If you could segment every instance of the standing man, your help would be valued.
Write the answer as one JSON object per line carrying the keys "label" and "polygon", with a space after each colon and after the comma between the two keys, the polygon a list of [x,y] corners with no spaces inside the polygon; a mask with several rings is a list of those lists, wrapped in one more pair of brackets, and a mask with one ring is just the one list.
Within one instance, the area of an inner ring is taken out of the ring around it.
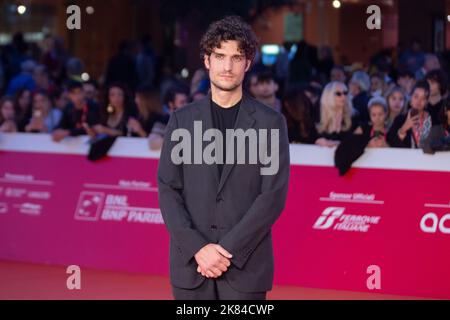
{"label": "standing man", "polygon": [[[174,112],[168,124],[160,160],[158,176],[160,205],[162,214],[170,235],[170,271],[172,288],[175,299],[184,300],[265,300],[267,291],[272,289],[274,266],[271,229],[283,210],[287,194],[289,175],[289,146],[286,125],[283,116],[271,108],[260,103],[243,93],[242,83],[254,57],[257,47],[257,40],[251,28],[240,17],[232,16],[216,22],[209,27],[201,42],[201,54],[211,82],[211,92],[207,97]],[[276,170],[264,172],[268,161],[255,164],[246,160],[243,164],[235,159],[241,159],[244,151],[249,157],[256,156],[253,143],[249,141],[253,132],[266,134],[266,144],[259,142],[258,156],[270,149],[271,157],[277,160]],[[215,129],[216,161],[212,164],[197,161],[204,157],[210,143],[203,138],[200,151],[196,142],[199,122],[204,133]],[[231,128],[246,134],[242,148],[236,148],[229,140]],[[187,161],[181,163],[174,157],[179,149],[181,134],[184,144],[193,145],[191,149],[181,151],[181,158],[194,158],[194,163]],[[219,135],[226,138],[222,144]],[[185,137],[187,132],[193,139]]]}

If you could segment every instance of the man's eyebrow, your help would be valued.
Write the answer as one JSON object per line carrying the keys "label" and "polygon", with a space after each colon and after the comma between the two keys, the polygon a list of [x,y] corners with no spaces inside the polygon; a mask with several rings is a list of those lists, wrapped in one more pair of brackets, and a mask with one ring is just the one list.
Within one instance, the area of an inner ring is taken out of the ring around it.
{"label": "man's eyebrow", "polygon": [[[225,53],[221,53],[214,51],[212,51],[212,54],[221,55],[225,56],[226,55]],[[232,57],[243,57],[246,55],[242,54],[236,54],[232,55]]]}

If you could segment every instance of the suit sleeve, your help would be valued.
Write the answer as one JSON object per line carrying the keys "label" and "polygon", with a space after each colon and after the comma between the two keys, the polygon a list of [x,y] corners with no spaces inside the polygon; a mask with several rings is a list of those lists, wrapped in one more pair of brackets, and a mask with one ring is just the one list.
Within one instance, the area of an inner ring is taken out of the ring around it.
{"label": "suit sleeve", "polygon": [[87,134],[84,128],[74,128],[72,118],[71,120],[71,115],[70,110],[65,110],[63,111],[63,115],[61,120],[57,128],[59,129],[63,129],[69,131],[69,135],[73,137]]}
{"label": "suit sleeve", "polygon": [[257,247],[260,242],[267,236],[275,222],[279,217],[283,210],[287,196],[290,168],[289,142],[287,132],[286,123],[284,117],[280,114],[272,128],[279,129],[279,171],[274,175],[262,176],[261,192],[255,200],[253,204],[240,221],[218,243],[233,255],[232,262],[237,268],[242,269],[251,255]]}
{"label": "suit sleeve", "polygon": [[410,137],[410,131],[408,131],[406,137],[402,141],[398,135],[398,131],[403,125],[406,119],[405,117],[398,116],[394,121],[391,128],[388,133],[387,140],[387,141],[391,147],[398,148],[410,148],[410,143],[409,145]]}
{"label": "suit sleeve", "polygon": [[190,261],[199,250],[209,243],[194,226],[189,213],[186,208],[182,194],[184,186],[182,165],[175,165],[171,159],[171,153],[173,148],[177,142],[171,141],[172,132],[178,127],[176,114],[174,113],[169,120],[160,158],[158,172],[159,204],[164,221],[171,237],[171,241],[175,244],[185,263],[187,265]]}

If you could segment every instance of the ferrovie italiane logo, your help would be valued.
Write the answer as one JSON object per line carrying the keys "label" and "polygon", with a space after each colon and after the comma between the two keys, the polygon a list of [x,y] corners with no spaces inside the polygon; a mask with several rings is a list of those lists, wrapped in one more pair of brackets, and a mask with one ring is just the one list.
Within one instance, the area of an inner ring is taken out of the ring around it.
{"label": "ferrovie italiane logo", "polygon": [[379,216],[356,215],[344,214],[346,208],[340,207],[330,207],[325,209],[315,223],[313,227],[314,229],[323,230],[332,229],[332,230],[352,232],[368,232],[371,226],[379,224],[381,217]]}

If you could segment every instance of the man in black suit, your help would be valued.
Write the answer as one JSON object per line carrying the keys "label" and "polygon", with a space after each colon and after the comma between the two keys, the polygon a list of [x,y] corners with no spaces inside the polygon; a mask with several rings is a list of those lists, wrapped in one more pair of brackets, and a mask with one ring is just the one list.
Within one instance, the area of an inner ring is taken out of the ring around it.
{"label": "man in black suit", "polygon": [[289,175],[289,146],[285,119],[280,113],[260,103],[243,93],[242,83],[254,57],[257,45],[256,37],[250,27],[238,17],[228,17],[211,24],[201,42],[201,54],[211,82],[211,93],[204,99],[186,106],[173,113],[168,124],[160,160],[158,173],[159,199],[162,214],[170,235],[170,270],[173,292],[175,299],[190,300],[194,299],[207,300],[215,299],[236,300],[264,300],[273,283],[274,262],[272,245],[271,228],[283,210],[287,194]]}

